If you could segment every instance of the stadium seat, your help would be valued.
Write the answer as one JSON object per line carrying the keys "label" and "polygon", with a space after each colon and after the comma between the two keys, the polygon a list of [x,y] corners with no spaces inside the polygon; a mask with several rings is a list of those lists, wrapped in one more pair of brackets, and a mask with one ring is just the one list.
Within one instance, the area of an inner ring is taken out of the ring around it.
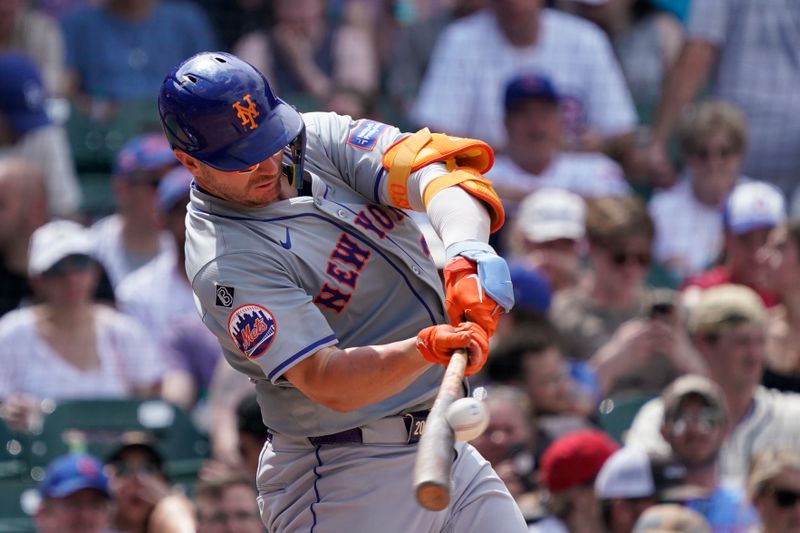
{"label": "stadium seat", "polygon": [[25,533],[37,531],[32,517],[39,502],[39,496],[34,482],[17,480],[0,480],[0,533]]}
{"label": "stadium seat", "polygon": [[76,400],[59,402],[43,419],[41,430],[31,437],[30,452],[31,477],[40,480],[43,467],[54,458],[70,451],[86,451],[104,460],[118,444],[121,436],[128,431],[139,431],[148,435],[163,457],[167,473],[177,479],[193,479],[209,454],[208,436],[199,431],[187,413],[178,407],[159,399],[117,399],[113,400]]}
{"label": "stadium seat", "polygon": [[648,395],[617,398],[608,398],[602,401],[598,408],[598,422],[601,428],[613,438],[623,444],[625,432],[631,427],[633,420],[641,407],[654,396]]}

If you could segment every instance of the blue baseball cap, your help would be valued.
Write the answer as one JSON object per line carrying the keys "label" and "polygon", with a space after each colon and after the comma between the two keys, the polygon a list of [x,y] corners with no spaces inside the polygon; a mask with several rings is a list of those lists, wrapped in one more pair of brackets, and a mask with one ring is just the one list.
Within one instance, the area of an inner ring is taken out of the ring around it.
{"label": "blue baseball cap", "polygon": [[159,210],[163,213],[167,213],[181,200],[189,197],[191,184],[193,180],[193,175],[185,167],[181,165],[167,173],[160,181],[157,190],[157,203]]}
{"label": "blue baseball cap", "polygon": [[8,119],[15,131],[20,134],[25,134],[35,129],[51,123],[46,111],[45,106],[47,95],[41,80],[38,68],[24,55],[17,53],[1,53],[0,58],[0,110]]}
{"label": "blue baseball cap", "polygon": [[509,270],[514,292],[515,304],[515,308],[525,311],[546,314],[550,308],[552,297],[552,288],[550,282],[547,278],[544,273],[535,268],[518,263],[509,264]]}
{"label": "blue baseball cap", "polygon": [[101,462],[96,458],[87,454],[68,454],[55,459],[47,467],[44,477],[39,486],[39,491],[43,498],[63,498],[84,489],[94,489],[100,492],[107,498],[111,497],[108,485],[108,479],[103,470]]}
{"label": "blue baseball cap", "polygon": [[178,162],[164,134],[160,133],[146,133],[137,136],[126,142],[117,154],[114,166],[114,175],[121,176],[128,176],[138,172],[156,170],[171,164],[177,164]]}
{"label": "blue baseball cap", "polygon": [[506,85],[504,101],[505,109],[508,110],[515,107],[520,104],[532,100],[543,100],[558,103],[561,97],[550,79],[545,76],[533,73],[527,73],[514,78]]}

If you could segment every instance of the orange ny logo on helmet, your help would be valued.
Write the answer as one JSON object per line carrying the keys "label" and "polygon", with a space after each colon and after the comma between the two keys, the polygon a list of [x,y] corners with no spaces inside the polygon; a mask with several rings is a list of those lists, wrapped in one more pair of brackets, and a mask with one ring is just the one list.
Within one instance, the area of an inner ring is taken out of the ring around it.
{"label": "orange ny logo on helmet", "polygon": [[237,118],[241,119],[242,126],[250,125],[250,129],[255,129],[259,126],[255,121],[255,117],[258,117],[260,114],[257,109],[255,104],[251,99],[250,94],[246,94],[243,99],[247,103],[247,107],[238,101],[231,106],[237,111]]}

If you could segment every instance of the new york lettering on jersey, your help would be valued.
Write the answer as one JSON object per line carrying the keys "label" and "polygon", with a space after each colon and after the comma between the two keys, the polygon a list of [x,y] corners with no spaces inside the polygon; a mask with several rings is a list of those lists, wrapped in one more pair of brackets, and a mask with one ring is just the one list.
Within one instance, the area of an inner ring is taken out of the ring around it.
{"label": "new york lettering on jersey", "polygon": [[[357,239],[343,232],[339,237],[329,255],[325,273],[328,278],[313,301],[318,305],[322,306],[338,314],[346,307],[356,289],[359,275],[372,254],[367,245],[359,243]],[[368,234],[383,240],[400,222],[409,217],[401,210],[374,205],[370,205],[359,211],[353,221]]]}

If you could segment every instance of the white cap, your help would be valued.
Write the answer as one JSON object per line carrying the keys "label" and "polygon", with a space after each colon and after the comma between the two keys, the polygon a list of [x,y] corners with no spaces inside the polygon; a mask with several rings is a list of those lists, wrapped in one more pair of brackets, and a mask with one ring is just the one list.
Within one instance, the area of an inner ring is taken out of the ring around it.
{"label": "white cap", "polygon": [[57,220],[46,224],[37,229],[31,236],[28,258],[28,273],[32,276],[40,275],[48,270],[60,260],[70,255],[92,255],[92,242],[89,230],[76,222],[65,220]]}
{"label": "white cap", "polygon": [[585,234],[585,203],[581,197],[566,190],[551,188],[543,188],[528,195],[521,203],[514,219],[514,223],[524,237],[535,242],[544,242],[559,239],[569,239],[578,240],[583,238]]}
{"label": "white cap", "polygon": [[730,194],[726,201],[723,216],[725,228],[736,234],[741,234],[757,229],[776,227],[784,222],[787,216],[784,197],[781,191],[772,185],[765,182],[753,181],[737,185]]}
{"label": "white cap", "polygon": [[651,463],[647,453],[642,447],[625,446],[614,452],[602,466],[595,481],[595,493],[599,499],[626,499],[653,496],[657,492],[652,472]]}

